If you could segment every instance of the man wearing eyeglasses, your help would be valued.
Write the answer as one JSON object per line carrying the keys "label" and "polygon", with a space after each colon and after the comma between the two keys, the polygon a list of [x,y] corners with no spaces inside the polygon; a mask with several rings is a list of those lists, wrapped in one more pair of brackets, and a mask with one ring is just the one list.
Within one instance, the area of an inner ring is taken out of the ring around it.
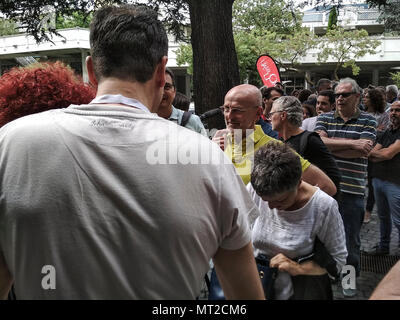
{"label": "man wearing eyeglasses", "polygon": [[[224,104],[221,108],[224,114],[226,129],[217,131],[213,139],[231,160],[235,166],[244,183],[247,185],[250,181],[250,177],[253,166],[255,152],[262,146],[272,141],[279,141],[267,135],[262,131],[261,126],[254,124],[258,121],[263,111],[262,106],[262,96],[260,90],[252,85],[244,84],[235,87],[228,91],[225,97]],[[324,172],[306,160],[299,156],[301,161],[303,173],[302,179],[313,185],[317,185],[324,191],[330,195],[334,195],[337,191],[335,185]]]}
{"label": "man wearing eyeglasses", "polygon": [[[361,90],[355,80],[349,78],[341,79],[335,89],[336,111],[320,114],[317,119],[315,131],[319,133],[323,141],[334,156],[342,175],[342,179],[340,184],[342,193],[338,202],[339,206],[339,210],[342,216],[345,228],[346,236],[346,242],[348,253],[347,264],[354,266],[357,276],[359,276],[360,270],[360,230],[362,225],[364,214],[364,197],[366,181],[367,157],[373,146],[376,136],[376,119],[371,115],[362,111],[358,108]],[[356,288],[350,288],[342,290],[345,297],[354,297],[357,293]]]}
{"label": "man wearing eyeglasses", "polygon": [[166,68],[166,82],[164,88],[163,96],[157,114],[161,117],[177,123],[179,125],[181,125],[191,130],[199,133],[207,137],[208,137],[207,133],[200,119],[197,115],[186,113],[183,111],[174,107],[172,104],[174,100],[176,93],[176,89],[174,75],[172,71],[168,68]]}
{"label": "man wearing eyeglasses", "polygon": [[[391,237],[392,222],[398,230],[400,235],[400,102],[396,101],[391,106],[389,111],[390,115],[390,124],[387,130],[377,138],[377,143],[373,150],[369,153],[369,160],[374,162],[371,174],[374,191],[377,207],[380,225],[380,243],[368,254],[381,255],[389,254],[389,250]],[[400,253],[400,240],[399,238],[397,255]]]}

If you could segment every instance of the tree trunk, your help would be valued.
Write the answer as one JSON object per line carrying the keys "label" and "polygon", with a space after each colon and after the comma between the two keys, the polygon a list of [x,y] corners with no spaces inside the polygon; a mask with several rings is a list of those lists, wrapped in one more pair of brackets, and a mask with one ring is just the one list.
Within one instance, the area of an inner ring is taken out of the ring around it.
{"label": "tree trunk", "polygon": [[191,36],[191,40],[193,51],[193,81],[195,108],[197,114],[201,114],[208,110],[215,108],[223,104],[224,97],[227,91],[240,82],[239,70],[232,29],[232,7],[234,0],[186,0],[189,5],[191,25],[192,31]]}

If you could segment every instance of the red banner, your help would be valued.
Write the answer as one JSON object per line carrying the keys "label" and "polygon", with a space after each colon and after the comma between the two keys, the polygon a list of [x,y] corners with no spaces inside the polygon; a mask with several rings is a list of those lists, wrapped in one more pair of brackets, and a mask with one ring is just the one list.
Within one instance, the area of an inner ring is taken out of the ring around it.
{"label": "red banner", "polygon": [[277,82],[280,82],[280,76],[279,71],[274,60],[270,56],[266,55],[261,55],[257,60],[257,69],[260,76],[262,80],[264,85],[267,87],[274,87]]}

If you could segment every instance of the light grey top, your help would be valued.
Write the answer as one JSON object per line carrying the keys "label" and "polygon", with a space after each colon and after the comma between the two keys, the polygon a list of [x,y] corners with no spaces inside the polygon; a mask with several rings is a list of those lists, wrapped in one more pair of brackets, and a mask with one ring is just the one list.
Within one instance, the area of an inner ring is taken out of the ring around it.
{"label": "light grey top", "polygon": [[[50,111],[21,118],[0,128],[0,251],[15,279],[16,295],[18,299],[193,299],[199,295],[204,276],[209,268],[209,261],[220,247],[232,250],[240,249],[250,242],[251,238],[246,216],[257,210],[234,167],[218,146],[199,134],[185,129],[155,115],[128,106],[83,105]],[[42,268],[47,265],[53,266],[56,272],[54,290],[42,288]],[[203,158],[212,154],[214,162],[205,164],[182,164],[189,154],[200,155],[199,149]]]}
{"label": "light grey top", "polygon": [[[201,134],[206,137],[208,137],[208,135],[206,129],[205,129],[203,124],[198,116],[194,114],[192,114],[189,119],[185,126],[185,128],[186,128]],[[172,112],[168,120],[172,121],[180,125],[184,112],[183,110],[178,109],[173,106],[172,107]]]}
{"label": "light grey top", "polygon": [[[249,216],[249,222],[252,233],[252,238],[255,256],[262,253],[271,259],[276,255],[280,253],[292,259],[297,257],[306,255],[312,252],[316,235],[320,239],[337,264],[337,270],[341,270],[346,261],[347,253],[344,226],[338,208],[337,202],[331,197],[318,188],[306,205],[297,210],[289,211],[270,209],[267,202],[263,201],[256,193],[249,182],[247,188],[260,211],[260,216]],[[288,299],[293,293],[292,282],[289,274],[285,272],[279,272],[278,276],[275,283],[275,292],[277,299]]]}

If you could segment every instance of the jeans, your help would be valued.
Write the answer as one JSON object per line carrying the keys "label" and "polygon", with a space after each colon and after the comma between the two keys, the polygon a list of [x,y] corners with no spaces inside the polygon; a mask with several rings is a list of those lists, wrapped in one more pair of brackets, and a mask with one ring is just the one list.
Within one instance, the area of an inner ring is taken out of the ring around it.
{"label": "jeans", "polygon": [[364,217],[364,197],[361,195],[355,195],[343,192],[342,191],[340,199],[338,202],[339,208],[340,213],[342,217],[345,230],[346,240],[346,245],[348,253],[347,261],[347,265],[351,265],[355,267],[357,277],[360,273],[360,247],[361,243],[360,236],[360,232]]}
{"label": "jeans", "polygon": [[[373,178],[373,185],[377,208],[380,225],[380,247],[384,249],[389,249],[390,245],[392,226],[392,222],[398,230],[400,235],[400,185],[398,185],[388,181],[382,180],[378,178]],[[400,240],[399,245],[400,247]]]}
{"label": "jeans", "polygon": [[366,204],[366,211],[372,212],[375,202],[374,192],[373,189],[371,173],[373,164],[374,163],[369,161],[368,164],[368,185],[367,183],[368,189],[368,194]]}

